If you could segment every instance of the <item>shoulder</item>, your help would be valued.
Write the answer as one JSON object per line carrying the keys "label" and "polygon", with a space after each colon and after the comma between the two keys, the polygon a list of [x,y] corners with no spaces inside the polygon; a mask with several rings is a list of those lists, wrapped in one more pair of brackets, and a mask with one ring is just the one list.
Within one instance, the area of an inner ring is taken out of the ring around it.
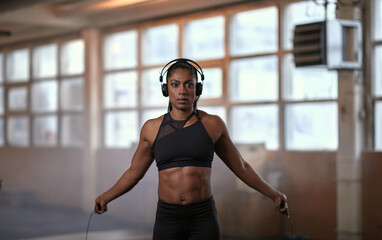
{"label": "shoulder", "polygon": [[200,118],[201,119],[203,123],[216,125],[220,127],[225,125],[224,121],[217,115],[210,114],[204,111],[200,110],[198,110]]}
{"label": "shoulder", "polygon": [[164,115],[159,116],[159,117],[147,120],[142,127],[141,132],[141,137],[144,139],[150,141],[148,142],[153,142],[155,138],[161,124],[163,120]]}
{"label": "shoulder", "polygon": [[215,143],[227,130],[226,125],[222,119],[219,116],[215,115],[209,114],[205,111],[199,110],[199,115],[201,120],[209,135],[213,141]]}

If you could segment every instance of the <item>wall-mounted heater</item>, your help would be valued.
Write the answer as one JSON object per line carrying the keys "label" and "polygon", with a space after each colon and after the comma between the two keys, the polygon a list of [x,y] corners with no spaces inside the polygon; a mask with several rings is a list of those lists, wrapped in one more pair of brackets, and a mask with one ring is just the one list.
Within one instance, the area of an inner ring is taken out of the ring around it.
{"label": "wall-mounted heater", "polygon": [[348,20],[328,20],[325,21],[299,25],[295,26],[293,42],[294,50],[293,48],[294,59],[296,67],[313,66],[324,66],[330,69],[358,69],[362,67],[362,30],[360,21]]}

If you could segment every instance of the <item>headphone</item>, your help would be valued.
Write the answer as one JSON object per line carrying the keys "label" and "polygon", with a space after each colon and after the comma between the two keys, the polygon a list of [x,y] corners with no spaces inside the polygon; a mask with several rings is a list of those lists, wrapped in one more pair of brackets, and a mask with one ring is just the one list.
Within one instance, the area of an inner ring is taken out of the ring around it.
{"label": "headphone", "polygon": [[[197,82],[196,85],[196,96],[198,97],[202,94],[204,77],[203,71],[199,64],[192,60],[185,58],[177,58],[167,63],[163,68],[160,73],[159,81],[162,83],[161,88],[163,96],[168,97],[168,87],[167,83],[163,83],[163,75],[167,73],[168,69],[174,64],[180,62],[187,63],[189,64],[200,74],[201,78],[201,82]],[[171,64],[172,65],[167,68],[166,70],[166,67]],[[196,65],[199,68],[195,68]]]}

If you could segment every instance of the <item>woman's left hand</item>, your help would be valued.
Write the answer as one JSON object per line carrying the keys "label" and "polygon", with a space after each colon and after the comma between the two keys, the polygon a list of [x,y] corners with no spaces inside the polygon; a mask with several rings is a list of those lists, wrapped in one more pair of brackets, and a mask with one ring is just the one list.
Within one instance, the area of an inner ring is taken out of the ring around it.
{"label": "woman's left hand", "polygon": [[289,215],[289,213],[287,201],[287,197],[283,193],[279,192],[277,192],[276,197],[273,198],[273,201],[275,205],[276,210],[283,214],[288,215]]}

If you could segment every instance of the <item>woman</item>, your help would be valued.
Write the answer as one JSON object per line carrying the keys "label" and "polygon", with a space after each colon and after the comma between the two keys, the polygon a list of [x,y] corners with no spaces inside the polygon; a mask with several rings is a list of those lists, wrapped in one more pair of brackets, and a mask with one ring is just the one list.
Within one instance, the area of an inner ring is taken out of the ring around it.
{"label": "woman", "polygon": [[[148,120],[141,129],[140,139],[130,167],[110,189],[96,198],[95,212],[99,214],[107,212],[107,203],[132,189],[144,175],[155,159],[159,171],[158,202],[153,238],[155,240],[163,239],[168,240],[176,239],[215,240],[221,239],[219,222],[212,195],[211,174],[211,163],[215,152],[219,157],[233,172],[238,177],[249,186],[270,198],[279,212],[287,214],[286,196],[268,185],[242,157],[230,139],[225,123],[219,117],[196,109],[196,103],[202,92],[202,85],[197,79],[197,72],[204,78],[202,70],[198,64],[188,59],[174,59],[163,68],[160,79],[162,83],[162,74],[167,65],[172,64],[167,70],[166,84],[162,85],[163,96],[169,96],[169,112],[155,119]],[[192,64],[196,65],[199,69],[195,68]]]}

